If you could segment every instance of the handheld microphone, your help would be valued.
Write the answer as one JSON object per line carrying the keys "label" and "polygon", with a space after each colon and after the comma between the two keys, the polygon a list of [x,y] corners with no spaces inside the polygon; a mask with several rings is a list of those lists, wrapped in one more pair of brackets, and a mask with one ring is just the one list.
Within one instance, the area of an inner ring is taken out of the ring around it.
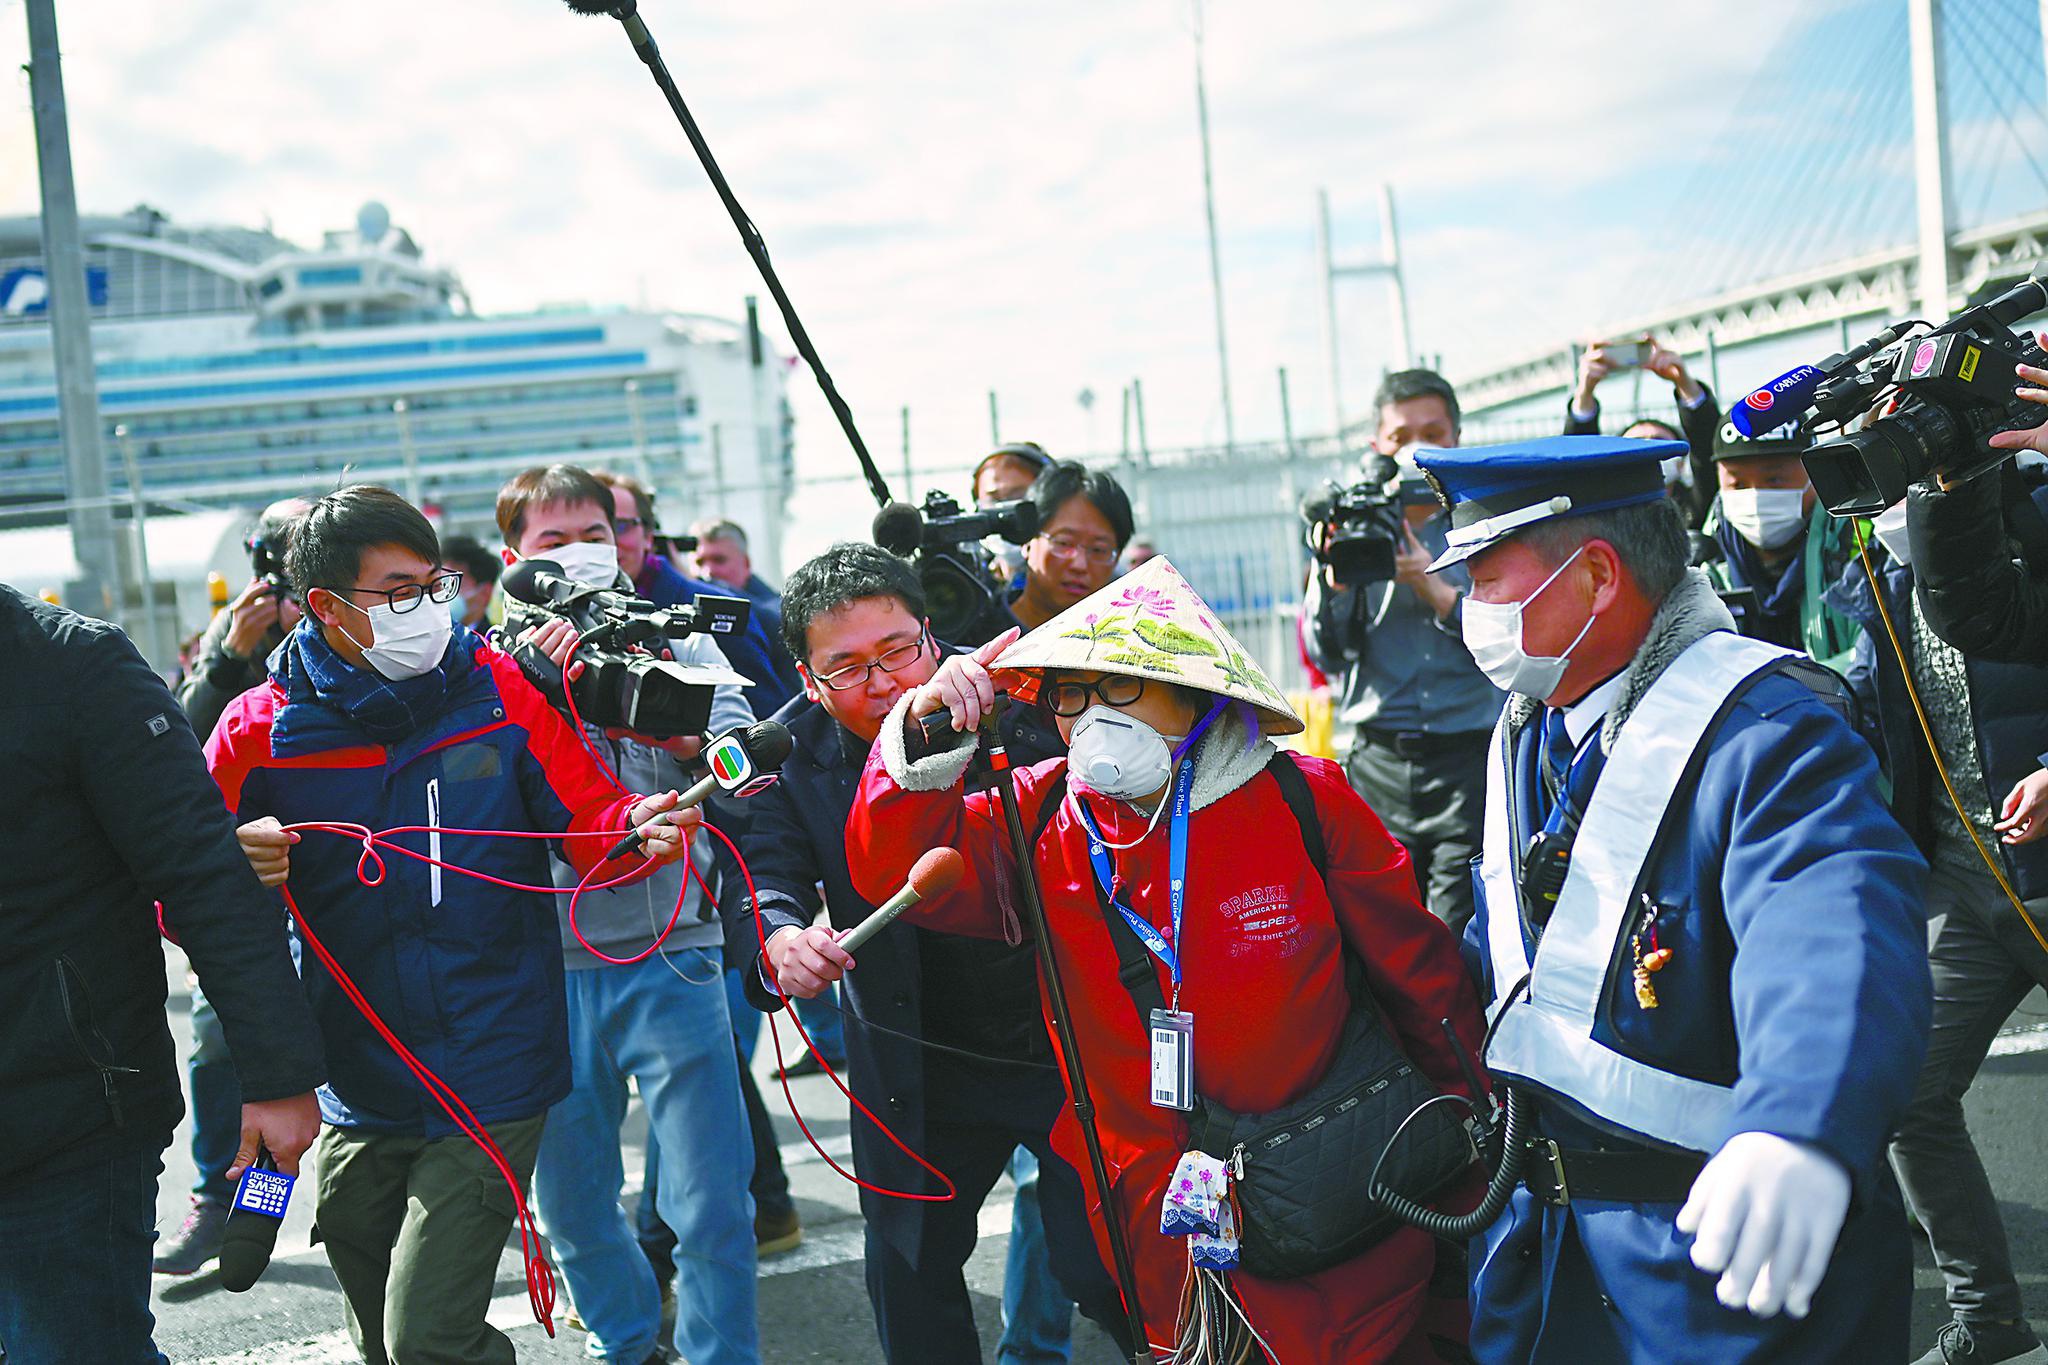
{"label": "handheld microphone", "polygon": [[[776,721],[761,721],[743,729],[737,727],[714,739],[703,755],[711,772],[682,793],[676,805],[663,815],[694,807],[720,791],[739,797],[751,796],[778,780],[781,767],[793,750],[793,740],[787,728]],[[607,861],[623,857],[641,848],[646,840],[637,828],[619,841],[606,855]]]}
{"label": "handheld microphone", "polygon": [[926,851],[910,869],[905,885],[871,915],[841,935],[837,944],[850,954],[890,924],[907,909],[924,899],[945,893],[958,885],[966,870],[965,859],[955,848],[943,846]]}
{"label": "handheld microphone", "polygon": [[919,509],[912,504],[901,502],[890,502],[877,513],[871,525],[871,536],[876,545],[900,557],[907,557],[918,549],[922,541],[924,518]]}
{"label": "handheld microphone", "polygon": [[1755,438],[1759,433],[1772,430],[1800,418],[1812,405],[1817,391],[1827,376],[1827,371],[1818,366],[1803,363],[1749,394],[1730,410],[1729,417],[1733,426],[1744,438]]}
{"label": "handheld microphone", "polygon": [[223,1286],[234,1293],[248,1291],[269,1264],[296,1178],[280,1173],[266,1148],[260,1147],[256,1160],[244,1171],[225,1224],[219,1259],[219,1277]]}

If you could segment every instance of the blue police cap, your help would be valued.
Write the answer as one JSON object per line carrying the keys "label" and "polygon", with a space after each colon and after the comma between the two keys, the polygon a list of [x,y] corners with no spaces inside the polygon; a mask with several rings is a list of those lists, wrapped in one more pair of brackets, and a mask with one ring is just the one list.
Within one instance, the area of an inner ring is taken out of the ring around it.
{"label": "blue police cap", "polygon": [[1687,454],[1687,443],[1597,436],[1555,436],[1491,446],[1418,450],[1414,458],[1451,515],[1447,549],[1429,568],[1434,572],[1460,562],[1520,530],[1552,520],[1652,502],[1667,495],[1660,462]]}

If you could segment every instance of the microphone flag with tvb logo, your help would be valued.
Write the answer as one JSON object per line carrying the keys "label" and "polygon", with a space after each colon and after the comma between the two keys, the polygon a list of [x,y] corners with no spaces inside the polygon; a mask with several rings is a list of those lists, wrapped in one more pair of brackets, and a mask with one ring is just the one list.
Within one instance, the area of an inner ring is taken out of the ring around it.
{"label": "microphone flag with tvb logo", "polygon": [[726,735],[715,741],[708,758],[709,767],[721,786],[729,790],[736,788],[752,774],[754,766],[738,736]]}

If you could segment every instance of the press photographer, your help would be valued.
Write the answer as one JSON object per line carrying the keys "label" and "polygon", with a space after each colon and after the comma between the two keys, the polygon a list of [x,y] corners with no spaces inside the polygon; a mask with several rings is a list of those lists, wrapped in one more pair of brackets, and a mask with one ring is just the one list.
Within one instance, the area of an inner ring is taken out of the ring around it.
{"label": "press photographer", "polygon": [[1691,374],[1682,356],[1647,335],[1590,344],[1581,357],[1577,386],[1570,397],[1563,435],[1598,435],[1602,409],[1594,391],[1608,377],[1631,370],[1655,375],[1671,384],[1679,425],[1652,418],[1638,419],[1620,432],[1624,438],[1685,441],[1689,448],[1687,456],[1668,459],[1661,466],[1668,490],[1686,511],[1689,525],[1697,529],[1704,520],[1715,492],[1707,477],[1722,413],[1711,389]]}
{"label": "press photographer", "polygon": [[[1387,493],[1384,473],[1313,507],[1309,537],[1319,561],[1309,580],[1303,608],[1304,642],[1312,663],[1342,680],[1336,718],[1356,728],[1346,767],[1348,779],[1407,849],[1431,910],[1458,931],[1472,915],[1469,861],[1478,851],[1485,743],[1499,712],[1503,694],[1481,672],[1461,638],[1461,603],[1469,582],[1461,572],[1431,577],[1426,568],[1446,548],[1448,524],[1426,486]],[[1387,463],[1411,444],[1446,449],[1458,445],[1460,416],[1454,389],[1431,370],[1410,370],[1387,375],[1376,396],[1377,428],[1368,460]]]}
{"label": "press photographer", "polygon": [[[559,940],[565,971],[572,1089],[549,1113],[533,1174],[536,1206],[591,1342],[612,1359],[644,1360],[662,1344],[659,1278],[617,1210],[623,1171],[619,1131],[634,1080],[648,1112],[659,1215],[679,1240],[674,1348],[689,1360],[724,1365],[757,1359],[754,1224],[747,1192],[753,1161],[722,971],[722,933],[715,907],[676,864],[639,883],[581,896],[573,924],[566,897],[557,897]],[[613,489],[579,466],[555,465],[521,472],[500,491],[496,511],[506,547],[507,633],[523,666],[566,719],[568,701],[557,689],[565,672],[589,741],[624,783],[638,791],[687,786],[703,730],[722,732],[751,723],[754,715],[713,640],[745,627],[745,601],[698,594],[691,605],[664,610],[637,596],[619,561]],[[699,875],[709,875],[713,839],[699,834],[690,847]],[[573,889],[581,874],[558,858],[550,859],[556,885]],[[681,918],[656,952],[647,951],[681,896]]]}
{"label": "press photographer", "polygon": [[294,601],[284,577],[284,557],[289,547],[291,525],[311,505],[302,499],[286,499],[266,507],[244,544],[253,569],[251,581],[226,608],[215,615],[203,634],[196,655],[198,661],[177,690],[177,699],[198,735],[206,735],[230,700],[265,679],[265,660],[302,616],[300,605]]}

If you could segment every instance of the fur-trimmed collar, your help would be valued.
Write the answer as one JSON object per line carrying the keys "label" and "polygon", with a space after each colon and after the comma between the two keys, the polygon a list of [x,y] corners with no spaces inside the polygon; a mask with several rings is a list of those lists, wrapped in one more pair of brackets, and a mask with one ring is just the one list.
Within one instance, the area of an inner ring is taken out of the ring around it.
{"label": "fur-trimmed collar", "polygon": [[[1619,731],[1655,681],[1684,652],[1705,635],[1718,631],[1735,631],[1735,623],[1703,569],[1691,568],[1655,611],[1644,640],[1624,674],[1623,685],[1603,721],[1603,744],[1611,751]],[[1519,732],[1542,708],[1541,700],[1514,693],[1507,704],[1510,733]]]}

